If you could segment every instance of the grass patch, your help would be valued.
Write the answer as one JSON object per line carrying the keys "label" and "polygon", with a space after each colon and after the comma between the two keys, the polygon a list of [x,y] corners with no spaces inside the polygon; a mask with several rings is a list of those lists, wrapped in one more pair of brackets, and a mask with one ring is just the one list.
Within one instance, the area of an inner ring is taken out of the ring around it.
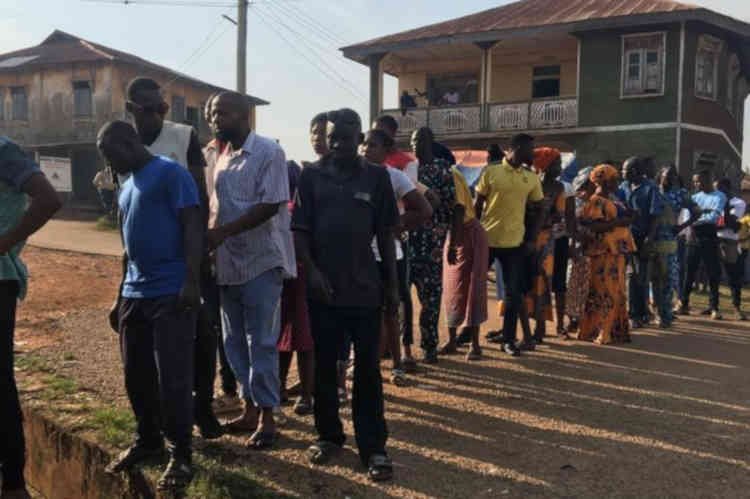
{"label": "grass patch", "polygon": [[197,453],[194,454],[195,477],[187,492],[188,497],[207,499],[223,499],[230,498],[251,497],[260,499],[286,497],[264,488],[247,468],[235,467],[225,464]]}
{"label": "grass patch", "polygon": [[63,355],[63,360],[66,361],[73,361],[77,360],[76,356],[72,353],[68,352]]}
{"label": "grass patch", "polygon": [[45,393],[46,397],[52,399],[61,398],[65,396],[75,394],[78,390],[78,385],[74,380],[56,375],[51,375],[45,381],[46,386]]}
{"label": "grass patch", "polygon": [[102,231],[115,231],[119,229],[117,222],[112,220],[112,217],[108,215],[104,215],[97,219],[96,224],[96,229]]}
{"label": "grass patch", "polygon": [[113,447],[120,448],[127,446],[132,440],[136,425],[135,420],[131,412],[121,409],[108,407],[95,410],[90,417],[90,424],[97,432],[104,442]]}
{"label": "grass patch", "polygon": [[46,360],[38,356],[31,354],[20,354],[15,357],[14,366],[20,370],[30,372],[52,372]]}

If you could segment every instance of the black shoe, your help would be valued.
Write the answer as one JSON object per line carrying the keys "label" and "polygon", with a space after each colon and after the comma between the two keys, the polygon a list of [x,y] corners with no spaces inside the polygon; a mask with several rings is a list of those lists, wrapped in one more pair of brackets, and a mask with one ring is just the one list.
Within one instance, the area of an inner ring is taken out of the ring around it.
{"label": "black shoe", "polygon": [[538,345],[540,345],[544,344],[544,336],[542,335],[534,335],[533,338],[534,342]]}
{"label": "black shoe", "polygon": [[108,473],[119,473],[129,469],[142,462],[152,458],[159,458],[163,453],[165,449],[161,446],[154,448],[148,448],[141,445],[135,445],[119,454],[104,470]]}
{"label": "black shoe", "polygon": [[223,429],[220,423],[217,419],[212,410],[202,412],[201,415],[196,415],[195,424],[198,428],[200,434],[203,439],[210,440],[217,439],[224,435]]}
{"label": "black shoe", "polygon": [[463,329],[456,339],[456,343],[458,346],[462,346],[470,344],[472,340],[471,334],[467,329]]}
{"label": "black shoe", "polygon": [[517,357],[521,355],[521,353],[519,349],[515,344],[511,343],[504,343],[502,347],[502,351],[507,354],[514,357]]}
{"label": "black shoe", "polygon": [[525,352],[530,352],[535,350],[536,346],[536,342],[532,339],[528,340],[524,340],[518,347],[519,350]]}
{"label": "black shoe", "polygon": [[700,313],[701,316],[710,316],[715,311],[711,308],[707,308]]}
{"label": "black shoe", "polygon": [[486,336],[486,340],[490,343],[495,343],[499,344],[503,342],[503,332],[501,331],[491,331],[493,332],[489,332]]}
{"label": "black shoe", "polygon": [[193,478],[193,470],[189,459],[173,456],[170,460],[165,471],[158,481],[157,486],[158,490],[182,491],[188,487]]}
{"label": "black shoe", "polygon": [[425,352],[422,362],[426,364],[434,365],[438,363],[438,355],[436,351],[428,351],[430,352]]}

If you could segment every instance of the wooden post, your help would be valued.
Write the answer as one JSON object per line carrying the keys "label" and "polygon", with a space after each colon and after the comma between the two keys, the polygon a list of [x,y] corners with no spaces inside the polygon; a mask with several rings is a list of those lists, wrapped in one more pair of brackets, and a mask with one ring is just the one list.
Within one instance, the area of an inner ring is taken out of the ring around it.
{"label": "wooden post", "polygon": [[368,57],[368,61],[370,70],[370,122],[373,122],[380,114],[383,108],[383,78],[382,61],[386,54],[373,54]]}
{"label": "wooden post", "polygon": [[485,130],[489,128],[489,105],[492,100],[492,71],[493,73],[492,49],[498,42],[494,41],[492,42],[479,42],[475,44],[481,51],[481,62],[479,88],[479,98],[481,109],[481,129]]}

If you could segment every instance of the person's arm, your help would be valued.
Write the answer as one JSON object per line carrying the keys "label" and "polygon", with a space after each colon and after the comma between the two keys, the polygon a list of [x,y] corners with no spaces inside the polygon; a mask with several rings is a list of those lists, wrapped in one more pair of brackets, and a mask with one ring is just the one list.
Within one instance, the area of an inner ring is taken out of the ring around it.
{"label": "person's arm", "polygon": [[0,237],[0,254],[6,254],[16,245],[26,240],[48,222],[57,211],[61,208],[62,204],[54,188],[42,173],[34,173],[21,185],[21,190],[31,198],[31,202],[28,208],[16,226],[11,229]]}
{"label": "person's arm", "polygon": [[203,226],[204,233],[207,228],[209,213],[209,202],[206,185],[206,180],[205,173],[206,163],[197,134],[193,129],[191,136],[190,142],[187,153],[188,169],[198,189],[198,193],[200,202],[200,210]]}
{"label": "person's arm", "polygon": [[400,217],[400,229],[408,231],[417,229],[431,218],[433,214],[433,208],[424,196],[416,189],[405,194],[402,199],[404,207],[404,212]]}
{"label": "person's arm", "polygon": [[127,252],[123,250],[123,254],[121,258],[121,278],[116,297],[108,315],[109,325],[114,332],[119,333],[119,310],[125,278],[127,271],[128,259]]}
{"label": "person's arm", "polygon": [[457,258],[457,247],[463,243],[463,231],[466,208],[460,204],[456,204],[453,209],[451,225],[448,237],[449,246],[448,251],[448,264],[455,265]]}
{"label": "person's arm", "polygon": [[398,277],[395,248],[394,229],[398,223],[398,212],[395,195],[388,174],[383,170],[379,183],[378,190],[379,202],[376,206],[376,220],[375,224],[377,245],[381,256],[381,261],[384,272],[384,305],[386,313],[397,314],[399,304]]}
{"label": "person's arm", "polygon": [[288,170],[284,152],[279,147],[273,154],[272,158],[265,164],[261,166],[259,173],[261,177],[259,181],[262,190],[257,198],[259,202],[248,210],[245,214],[233,221],[221,226],[216,227],[208,231],[208,242],[210,250],[214,250],[223,243],[226,239],[251,230],[263,224],[278,213],[280,209],[284,209],[289,200]]}
{"label": "person's arm", "polygon": [[530,210],[529,228],[525,237],[525,244],[527,252],[533,251],[536,240],[546,217],[546,214],[551,206],[547,206],[542,188],[541,183],[538,177],[533,177],[534,184],[528,198],[527,205],[527,210]]}
{"label": "person's arm", "polygon": [[186,265],[186,273],[184,283],[180,295],[180,305],[185,309],[197,309],[200,305],[200,273],[203,256],[203,241],[204,229],[202,207],[196,206],[184,207],[180,212],[180,219],[183,231],[183,249]]}
{"label": "person's arm", "polygon": [[478,220],[481,220],[486,202],[486,198],[481,194],[477,193],[474,205],[475,215]]}
{"label": "person's arm", "polygon": [[650,214],[647,235],[645,243],[649,243],[654,241],[658,227],[660,218],[664,209],[664,205],[662,197],[657,188],[655,186],[651,189],[649,213]]}

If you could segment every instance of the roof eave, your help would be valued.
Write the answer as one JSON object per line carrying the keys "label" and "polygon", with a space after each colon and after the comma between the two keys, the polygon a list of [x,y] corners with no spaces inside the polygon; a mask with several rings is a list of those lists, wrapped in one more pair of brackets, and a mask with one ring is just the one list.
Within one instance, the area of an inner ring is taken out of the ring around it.
{"label": "roof eave", "polygon": [[478,43],[513,38],[519,38],[558,32],[574,34],[578,32],[627,27],[637,25],[650,25],[697,20],[715,25],[744,37],[750,37],[750,25],[727,16],[702,8],[689,10],[621,16],[610,18],[603,18],[549,25],[499,30],[443,36],[438,36],[405,41],[351,45],[341,49],[344,56],[356,62],[366,63],[368,56],[401,50],[448,44]]}

